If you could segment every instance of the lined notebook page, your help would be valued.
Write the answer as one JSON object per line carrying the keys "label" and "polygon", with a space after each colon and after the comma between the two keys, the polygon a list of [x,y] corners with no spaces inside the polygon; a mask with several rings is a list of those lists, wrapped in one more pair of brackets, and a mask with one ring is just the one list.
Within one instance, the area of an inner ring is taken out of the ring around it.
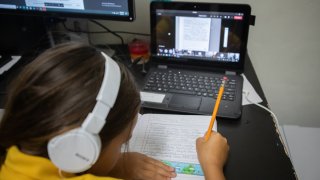
{"label": "lined notebook page", "polygon": [[[144,153],[149,156],[162,161],[169,165],[174,166],[178,174],[178,179],[204,179],[202,171],[197,158],[196,148],[195,144],[198,137],[204,136],[210,122],[211,116],[189,115],[179,115],[157,114],[147,114],[140,116],[135,129],[129,146],[131,151]],[[213,130],[217,132],[217,123],[215,123]]]}

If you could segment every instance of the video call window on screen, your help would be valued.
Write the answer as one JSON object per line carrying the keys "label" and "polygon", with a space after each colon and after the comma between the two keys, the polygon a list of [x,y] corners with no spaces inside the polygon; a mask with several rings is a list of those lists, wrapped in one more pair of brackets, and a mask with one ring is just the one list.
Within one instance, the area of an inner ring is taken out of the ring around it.
{"label": "video call window on screen", "polygon": [[240,59],[240,54],[241,36],[243,32],[241,31],[242,27],[243,13],[237,13],[207,12],[167,10],[158,10],[157,15],[157,55],[163,56],[199,59],[210,61],[219,61],[238,62]]}

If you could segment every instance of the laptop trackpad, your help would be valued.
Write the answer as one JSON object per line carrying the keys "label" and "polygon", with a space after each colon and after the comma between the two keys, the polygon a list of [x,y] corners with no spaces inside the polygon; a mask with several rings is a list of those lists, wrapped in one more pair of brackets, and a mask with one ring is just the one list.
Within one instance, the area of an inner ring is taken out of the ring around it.
{"label": "laptop trackpad", "polygon": [[169,107],[179,108],[190,109],[197,110],[199,108],[201,101],[201,97],[193,97],[181,95],[173,95],[169,104]]}

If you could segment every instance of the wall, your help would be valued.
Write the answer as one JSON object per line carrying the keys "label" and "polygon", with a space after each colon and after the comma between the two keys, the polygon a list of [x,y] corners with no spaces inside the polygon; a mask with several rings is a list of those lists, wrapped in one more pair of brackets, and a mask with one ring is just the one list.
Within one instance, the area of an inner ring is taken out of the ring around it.
{"label": "wall", "polygon": [[[281,124],[292,124],[296,125],[320,127],[320,119],[319,115],[320,107],[320,48],[320,22],[319,18],[320,4],[320,0],[284,0],[280,1],[274,0],[227,0],[219,2],[247,3],[251,5],[253,14],[257,16],[255,27],[251,27],[249,35],[248,48],[248,52],[271,108],[277,115]],[[122,30],[145,33],[149,33],[149,0],[136,0],[136,8],[137,14],[136,21],[132,23],[101,21],[112,30]],[[94,43],[120,42],[109,35],[93,35],[92,39]],[[130,40],[136,36],[125,36],[125,40]],[[97,28],[92,24],[91,29],[96,30]]]}

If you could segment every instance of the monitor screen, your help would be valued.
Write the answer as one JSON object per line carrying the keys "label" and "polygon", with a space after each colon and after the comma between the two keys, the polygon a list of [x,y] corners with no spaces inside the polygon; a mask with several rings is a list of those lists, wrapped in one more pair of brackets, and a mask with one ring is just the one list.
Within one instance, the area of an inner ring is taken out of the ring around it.
{"label": "monitor screen", "polygon": [[156,10],[157,32],[156,37],[157,55],[160,56],[180,58],[189,58],[208,61],[238,62],[240,58],[240,46],[241,42],[240,40],[243,33],[243,13],[233,12],[200,11],[175,10],[158,9]]}
{"label": "monitor screen", "polygon": [[82,18],[103,19],[107,20],[128,21],[134,21],[134,0],[0,0],[0,13],[20,14],[41,15],[57,17],[75,17]]}

